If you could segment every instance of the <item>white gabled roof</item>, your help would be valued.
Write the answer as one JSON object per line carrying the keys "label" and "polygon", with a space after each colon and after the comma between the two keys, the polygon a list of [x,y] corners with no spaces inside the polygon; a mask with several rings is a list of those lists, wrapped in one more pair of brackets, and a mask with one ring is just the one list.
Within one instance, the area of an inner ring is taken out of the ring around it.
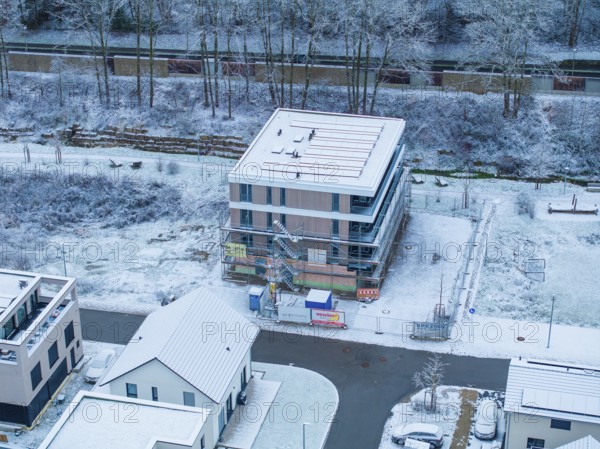
{"label": "white gabled roof", "polygon": [[600,449],[600,443],[590,435],[588,436],[572,442],[559,447],[556,449]]}
{"label": "white gabled roof", "polygon": [[539,416],[600,424],[600,368],[571,365],[557,362],[512,359],[509,369],[505,402],[505,412],[529,413],[534,409]]}
{"label": "white gabled roof", "polygon": [[206,289],[200,289],[181,298],[148,316],[115,363],[101,380],[99,385],[105,385],[118,378],[153,360],[159,361],[209,398],[217,403],[221,401],[231,380],[231,376],[240,364],[250,349],[259,331],[258,327],[247,320]]}

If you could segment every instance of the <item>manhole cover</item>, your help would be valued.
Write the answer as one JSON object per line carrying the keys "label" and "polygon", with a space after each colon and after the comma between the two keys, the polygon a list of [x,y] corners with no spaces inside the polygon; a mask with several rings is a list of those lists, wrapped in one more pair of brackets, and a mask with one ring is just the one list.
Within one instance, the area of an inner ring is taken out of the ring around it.
{"label": "manhole cover", "polygon": [[413,249],[413,246],[411,245],[405,245],[405,249],[410,251],[411,250]]}
{"label": "manhole cover", "polygon": [[521,341],[519,342],[525,341],[525,337],[519,336],[518,338],[517,336],[517,341]]}
{"label": "manhole cover", "polygon": [[380,356],[379,359],[380,362],[385,362],[387,361],[386,357],[382,356]]}
{"label": "manhole cover", "polygon": [[346,347],[341,350],[345,353],[350,353],[351,351],[351,349]]}
{"label": "manhole cover", "polygon": [[385,314],[389,314],[390,312],[390,310],[386,309],[382,310],[382,313]]}
{"label": "manhole cover", "polygon": [[363,362],[362,364],[361,362],[361,367],[366,368],[367,368],[371,365],[367,362]]}

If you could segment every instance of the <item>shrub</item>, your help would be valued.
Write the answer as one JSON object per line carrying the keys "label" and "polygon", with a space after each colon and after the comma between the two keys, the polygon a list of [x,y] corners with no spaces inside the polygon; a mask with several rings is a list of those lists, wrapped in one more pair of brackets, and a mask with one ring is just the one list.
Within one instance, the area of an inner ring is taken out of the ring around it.
{"label": "shrub", "polygon": [[173,161],[170,161],[167,165],[167,173],[170,175],[175,175],[179,173],[180,171],[180,167],[178,163]]}

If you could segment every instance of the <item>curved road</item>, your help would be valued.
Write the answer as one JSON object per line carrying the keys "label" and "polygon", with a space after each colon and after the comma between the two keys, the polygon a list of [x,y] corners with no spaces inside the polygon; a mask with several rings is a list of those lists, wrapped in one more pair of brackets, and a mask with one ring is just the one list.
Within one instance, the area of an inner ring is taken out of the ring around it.
{"label": "curved road", "polygon": [[[420,370],[430,353],[321,338],[262,331],[253,347],[253,359],[260,362],[283,364],[292,364],[318,372],[331,380],[338,389],[340,400],[338,412],[326,445],[326,449],[369,449],[378,447],[384,424],[393,406],[414,390],[411,380],[413,373]],[[505,390],[509,360],[476,358],[472,357],[445,355],[442,360],[447,363],[444,383],[452,385],[473,385],[479,388]],[[83,339],[122,344],[126,343],[143,321],[145,316],[81,309]]]}

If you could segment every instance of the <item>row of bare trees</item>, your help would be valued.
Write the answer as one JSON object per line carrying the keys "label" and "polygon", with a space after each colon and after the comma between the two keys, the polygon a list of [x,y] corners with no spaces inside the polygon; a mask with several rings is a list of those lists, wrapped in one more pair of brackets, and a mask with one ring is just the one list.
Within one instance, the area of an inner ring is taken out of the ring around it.
{"label": "row of bare trees", "polygon": [[[82,31],[91,46],[98,96],[107,105],[111,104],[110,36],[116,21],[126,17],[136,37],[136,89],[138,106],[155,106],[156,44],[160,34],[175,28],[191,30],[194,37],[190,50],[200,55],[199,69],[206,107],[215,115],[220,106],[222,79],[226,78],[227,115],[232,116],[231,79],[245,80],[247,98],[252,67],[249,63],[249,48],[260,49],[264,64],[256,67],[265,81],[272,104],[282,107],[307,107],[315,68],[315,56],[319,54],[336,54],[340,56],[346,88],[346,111],[353,113],[371,114],[375,112],[380,84],[389,76],[387,67],[394,67],[397,73],[426,74],[432,43],[439,41],[440,23],[453,14],[462,19],[461,30],[469,44],[462,53],[461,64],[466,67],[491,71],[499,76],[504,97],[503,116],[517,118],[524,96],[529,93],[530,84],[525,73],[525,65],[535,64],[545,71],[557,69],[542,52],[543,37],[555,26],[557,5],[562,5],[563,22],[568,30],[570,45],[575,45],[583,19],[590,10],[588,3],[598,0],[445,0],[437,3],[442,12],[438,16],[432,13],[432,0],[341,0],[337,3],[325,0],[54,0],[52,14],[66,29]],[[2,30],[23,22],[23,0],[0,0],[0,81],[3,95],[10,93],[10,80]],[[143,77],[148,81],[149,93],[143,96]],[[225,64],[219,58],[225,51],[229,57]],[[142,49],[149,54],[148,58],[142,58]],[[28,0],[24,3],[35,3],[42,0]]]}

